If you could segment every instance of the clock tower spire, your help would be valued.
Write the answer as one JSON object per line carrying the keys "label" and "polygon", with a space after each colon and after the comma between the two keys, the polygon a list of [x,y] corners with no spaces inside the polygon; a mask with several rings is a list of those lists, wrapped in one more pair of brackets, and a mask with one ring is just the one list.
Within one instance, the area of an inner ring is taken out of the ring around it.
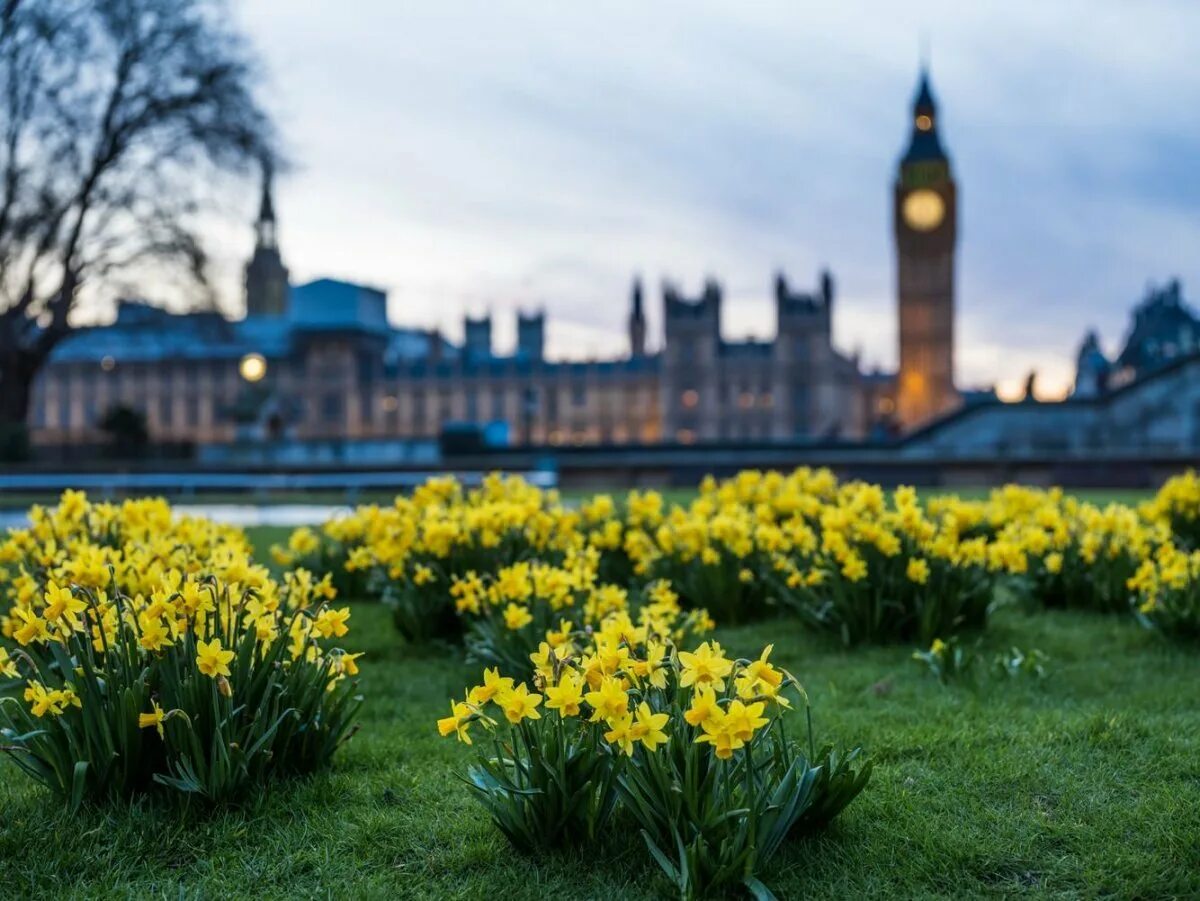
{"label": "clock tower spire", "polygon": [[894,189],[894,228],[897,256],[897,288],[899,323],[899,370],[897,382],[897,414],[904,429],[912,429],[953,409],[960,402],[954,384],[954,278],[957,229],[957,190],[949,159],[940,142],[938,113],[927,72],[923,68],[912,108],[910,142],[900,161]]}

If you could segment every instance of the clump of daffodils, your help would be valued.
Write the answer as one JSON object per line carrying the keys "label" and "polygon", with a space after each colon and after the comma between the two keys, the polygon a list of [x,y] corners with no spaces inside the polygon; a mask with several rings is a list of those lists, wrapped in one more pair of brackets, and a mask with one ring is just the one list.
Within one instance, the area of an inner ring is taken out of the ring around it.
{"label": "clump of daffodils", "polygon": [[1143,506],[1142,513],[1149,521],[1166,522],[1179,544],[1188,549],[1200,550],[1200,478],[1194,470],[1189,470],[1170,479],[1163,485],[1152,500]]}
{"label": "clump of daffodils", "polygon": [[[58,511],[36,518],[32,530],[15,533],[4,546],[10,606],[0,625],[12,647],[0,650],[0,676],[24,682],[22,695],[0,699],[0,735],[12,761],[75,805],[86,799],[124,798],[160,786],[216,800],[233,799],[277,774],[308,771],[326,763],[350,732],[359,702],[349,678],[358,673],[357,657],[337,644],[348,633],[349,608],[337,607],[328,575],[318,579],[305,570],[290,571],[278,582],[252,561],[237,534],[159,518],[168,538],[145,531],[145,511],[162,511],[159,502],[98,509],[69,493]],[[42,523],[70,526],[54,536],[42,534]]]}
{"label": "clump of daffodils", "polygon": [[166,501],[155,498],[127,500],[120,504],[90,503],[82,492],[66,491],[55,509],[35,506],[29,511],[30,527],[10,530],[0,543],[0,635],[11,639],[16,625],[12,611],[38,606],[43,586],[52,578],[60,585],[74,585],[94,591],[115,586],[128,595],[149,595],[169,572],[214,573],[232,582],[255,585],[266,581],[268,571],[252,563],[250,546],[242,530],[205,519],[175,516]]}
{"label": "clump of daffodils", "polygon": [[985,625],[996,581],[988,568],[989,548],[987,537],[968,533],[954,510],[927,511],[912,488],[899,488],[890,499],[878,485],[853,483],[839,487],[830,499],[812,506],[803,522],[790,523],[786,531],[793,536],[792,546],[776,553],[772,580],[789,605],[813,626],[835,633],[847,644],[915,639],[922,643]]}
{"label": "clump of daffodils", "polygon": [[1159,547],[1171,541],[1170,527],[1164,522],[1147,521],[1132,508],[1113,503],[1101,508],[1063,495],[1061,491],[1043,492],[1012,487],[993,495],[991,518],[1000,524],[993,546],[994,567],[1010,572],[1031,598],[1049,607],[1069,607],[1107,612],[1129,612],[1130,604],[1129,580],[1145,560],[1151,558]]}
{"label": "clump of daffodils", "polygon": [[[746,471],[726,480],[706,479],[691,504],[669,504],[656,492],[631,491],[623,497],[601,494],[572,505],[515,477],[490,476],[470,491],[451,478],[433,479],[388,507],[364,507],[315,529],[298,529],[276,554],[277,562],[324,572],[332,567],[335,586],[353,583],[389,604],[400,632],[412,641],[467,638],[468,645],[510,646],[499,655],[484,651],[475,657],[518,674],[533,638],[565,621],[572,629],[589,623],[576,615],[583,575],[634,600],[659,581],[668,581],[684,609],[701,609],[726,624],[791,613],[849,643],[911,641],[920,645],[984,627],[996,596],[1029,598],[1041,604],[1121,612],[1131,607],[1130,578],[1165,545],[1191,546],[1187,530],[1200,506],[1200,480],[1191,474],[1172,481],[1141,511],[1117,503],[1098,508],[1061,492],[1008,485],[980,501],[946,495],[925,500],[909,487],[890,492],[866,482],[839,483],[829,470],[801,468],[789,473]],[[569,596],[569,614],[551,622],[538,617]],[[543,593],[527,587],[539,578],[547,589],[547,604],[528,600]],[[550,582],[574,580],[571,590]]]}
{"label": "clump of daffodils", "polygon": [[440,734],[477,746],[480,752],[467,775],[468,784],[501,829],[517,847],[532,849],[593,840],[619,805],[639,823],[652,854],[683,897],[753,878],[788,837],[826,824],[864,788],[871,769],[857,762],[858,751],[843,755],[813,747],[810,715],[791,728],[793,737],[808,731],[806,747],[790,738],[785,720],[808,708],[807,697],[793,676],[771,662],[771,646],[754,658],[732,658],[717,641],[707,641],[682,652],[668,635],[618,615],[605,619],[596,630],[571,633],[556,644],[546,641],[532,659],[536,669],[532,681],[516,681],[491,668],[437,724]]}
{"label": "clump of daffodils", "polygon": [[1136,588],[1133,577],[1168,547],[1184,540],[1172,532],[1173,521],[1168,512],[1178,498],[1180,514],[1186,517],[1189,476],[1170,481],[1156,499],[1138,509],[1115,503],[1100,507],[1065,494],[1060,488],[1047,490],[1011,485],[993,491],[985,501],[965,501],[950,496],[931,501],[928,508],[952,513],[967,532],[987,537],[987,567],[1013,592],[1048,607],[1067,607],[1117,613],[1129,612]]}
{"label": "clump of daffodils", "polygon": [[1194,641],[1200,638],[1200,551],[1187,551],[1170,544],[1160,546],[1152,557],[1143,561],[1128,583],[1129,589],[1134,593],[1137,617],[1146,625],[1172,636]]}
{"label": "clump of daffodils", "polygon": [[[621,500],[602,493],[572,507],[516,478],[489,477],[480,488],[468,492],[452,479],[434,479],[388,508],[364,507],[317,530],[299,529],[276,555],[283,563],[338,558],[348,573],[369,573],[366,583],[392,607],[398,628],[408,639],[455,638],[477,627],[477,619],[508,580],[523,583],[529,567],[578,571],[583,560],[596,582],[635,594],[658,581],[668,580],[685,608],[707,610],[718,622],[732,623],[797,609],[812,624],[835,631],[849,641],[925,638],[982,625],[995,581],[1007,569],[995,560],[983,511],[965,505],[928,512],[909,488],[890,499],[876,485],[839,485],[830,471],[801,468],[789,474],[747,471],[725,481],[706,479],[691,505],[667,505],[658,493],[631,491]],[[519,593],[502,604],[508,629],[530,628],[538,634],[552,624],[526,620],[533,612]],[[331,540],[339,551],[320,550]]]}
{"label": "clump of daffodils", "polygon": [[466,644],[472,661],[521,677],[530,674],[530,660],[547,647],[557,650],[570,642],[574,634],[607,623],[611,629],[619,622],[638,635],[661,635],[678,642],[703,634],[714,626],[705,610],[682,610],[678,595],[666,580],[657,580],[640,589],[598,582],[598,558],[592,549],[568,553],[561,567],[535,561],[517,563],[485,576],[472,572],[453,580],[450,589],[456,611],[466,624]]}
{"label": "clump of daffodils", "polygon": [[364,506],[326,523],[320,530],[298,529],[285,545],[272,549],[277,565],[312,564],[336,571],[338,580],[355,586],[355,590],[383,600],[391,606],[397,627],[407,639],[420,642],[435,638],[458,639],[464,629],[449,592],[452,581],[471,573],[484,574],[532,557],[545,562],[560,562],[567,549],[583,541],[578,530],[579,514],[563,508],[556,492],[543,491],[518,477],[488,476],[478,488],[468,490],[452,477],[433,478],[416,489],[411,497],[398,497],[390,507]]}

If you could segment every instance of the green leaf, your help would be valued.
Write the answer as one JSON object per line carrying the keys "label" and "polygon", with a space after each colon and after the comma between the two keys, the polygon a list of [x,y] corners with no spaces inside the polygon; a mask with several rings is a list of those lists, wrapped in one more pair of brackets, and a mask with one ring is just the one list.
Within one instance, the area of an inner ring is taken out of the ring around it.
{"label": "green leaf", "polygon": [[742,882],[757,901],[779,901],[771,890],[757,878],[753,876],[747,876]]}
{"label": "green leaf", "polygon": [[76,762],[74,767],[69,805],[69,811],[73,813],[77,812],[81,806],[86,787],[89,764],[87,760]]}

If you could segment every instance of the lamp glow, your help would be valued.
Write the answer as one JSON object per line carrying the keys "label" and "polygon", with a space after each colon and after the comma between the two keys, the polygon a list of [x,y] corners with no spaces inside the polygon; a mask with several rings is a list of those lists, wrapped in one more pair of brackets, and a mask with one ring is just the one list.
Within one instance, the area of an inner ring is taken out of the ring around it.
{"label": "lamp glow", "polygon": [[239,365],[239,373],[244,380],[251,383],[258,382],[265,377],[267,370],[267,364],[265,359],[261,354],[251,353],[242,358]]}

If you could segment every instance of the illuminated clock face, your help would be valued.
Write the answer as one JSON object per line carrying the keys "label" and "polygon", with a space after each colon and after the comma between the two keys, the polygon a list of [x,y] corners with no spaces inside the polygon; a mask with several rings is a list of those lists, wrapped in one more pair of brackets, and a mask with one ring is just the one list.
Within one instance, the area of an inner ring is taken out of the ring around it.
{"label": "illuminated clock face", "polygon": [[910,193],[904,198],[902,210],[904,221],[912,228],[918,231],[930,231],[940,226],[945,214],[945,207],[944,202],[939,194],[929,189],[919,189]]}

